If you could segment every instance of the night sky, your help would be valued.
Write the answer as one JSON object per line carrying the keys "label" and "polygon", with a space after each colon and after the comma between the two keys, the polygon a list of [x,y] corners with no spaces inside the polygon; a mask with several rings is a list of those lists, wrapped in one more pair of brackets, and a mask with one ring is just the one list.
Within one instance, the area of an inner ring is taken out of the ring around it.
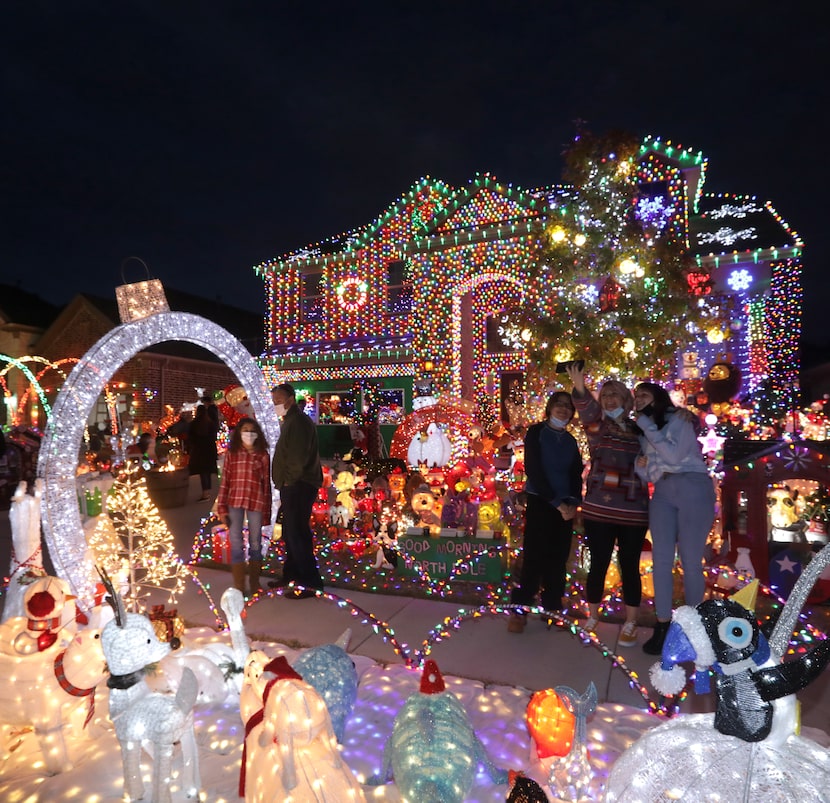
{"label": "night sky", "polygon": [[[830,299],[830,228],[826,221],[829,44],[820,3],[731,2],[680,4],[624,2],[315,2],[72,2],[8,2],[0,10],[2,225],[0,279],[62,304],[81,291],[113,297],[124,258],[139,255],[165,284],[258,311],[264,310],[264,287],[251,268],[258,262],[370,222],[426,174],[460,187],[480,171],[527,189],[560,181],[562,152],[579,118],[597,133],[614,128],[661,137],[710,157],[706,191],[755,195],[771,202],[805,240],[805,341],[830,344],[822,319]],[[138,264],[129,264],[126,280],[142,279]]]}

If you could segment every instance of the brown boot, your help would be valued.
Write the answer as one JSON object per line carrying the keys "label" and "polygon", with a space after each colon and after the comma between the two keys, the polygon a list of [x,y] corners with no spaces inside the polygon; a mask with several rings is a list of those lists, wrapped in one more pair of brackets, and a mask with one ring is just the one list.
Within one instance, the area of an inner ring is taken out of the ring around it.
{"label": "brown boot", "polygon": [[244,563],[235,563],[231,565],[233,581],[233,586],[242,592],[244,596],[245,590],[245,581],[246,567]]}
{"label": "brown boot", "polygon": [[249,570],[249,583],[251,597],[262,591],[259,583],[262,566],[262,560],[250,560],[248,564]]}

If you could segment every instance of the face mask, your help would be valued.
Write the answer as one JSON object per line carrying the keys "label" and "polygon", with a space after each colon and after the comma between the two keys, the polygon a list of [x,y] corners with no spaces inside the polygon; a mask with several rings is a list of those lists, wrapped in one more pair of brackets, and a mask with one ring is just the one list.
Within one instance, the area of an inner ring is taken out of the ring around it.
{"label": "face mask", "polygon": [[648,405],[644,407],[638,411],[641,415],[652,416],[654,409],[652,404],[648,404]]}
{"label": "face mask", "polygon": [[555,428],[564,429],[570,421],[560,419],[553,415],[549,416],[549,424]]}
{"label": "face mask", "polygon": [[615,420],[619,419],[624,413],[624,408],[618,407],[611,410],[604,410],[605,415]]}
{"label": "face mask", "polygon": [[241,432],[241,437],[243,444],[248,445],[253,445],[256,441],[258,436],[256,432]]}
{"label": "face mask", "polygon": [[274,405],[275,411],[278,417],[281,417],[285,415],[287,409],[285,405],[280,403]]}

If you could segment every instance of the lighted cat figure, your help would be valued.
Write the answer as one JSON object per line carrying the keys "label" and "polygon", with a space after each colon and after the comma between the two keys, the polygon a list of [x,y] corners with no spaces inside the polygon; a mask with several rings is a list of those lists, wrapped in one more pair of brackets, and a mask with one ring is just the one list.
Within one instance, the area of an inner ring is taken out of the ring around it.
{"label": "lighted cat figure", "polygon": [[447,689],[435,661],[426,660],[419,691],[411,695],[395,719],[392,734],[384,749],[382,771],[368,780],[369,785],[379,785],[394,780],[403,799],[420,803],[463,803],[472,787],[478,765],[483,764],[492,782],[504,785],[508,779],[508,773],[492,764],[473,729],[466,712],[457,697]]}

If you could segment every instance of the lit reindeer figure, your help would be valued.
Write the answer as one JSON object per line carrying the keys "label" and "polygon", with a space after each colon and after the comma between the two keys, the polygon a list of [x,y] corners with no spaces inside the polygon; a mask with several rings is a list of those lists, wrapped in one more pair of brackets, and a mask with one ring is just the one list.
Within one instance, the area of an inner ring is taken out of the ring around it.
{"label": "lit reindeer figure", "polygon": [[142,615],[128,612],[106,573],[100,573],[115,613],[115,619],[104,627],[101,639],[110,674],[108,685],[110,689],[109,712],[121,747],[126,798],[131,801],[144,798],[144,787],[140,766],[142,744],[145,740],[152,744],[154,756],[152,800],[156,803],[171,803],[170,783],[173,747],[181,741],[184,769],[183,787],[188,798],[198,796],[200,784],[197,747],[194,735],[192,709],[198,694],[197,679],[190,669],[184,667],[180,684],[175,696],[152,691],[144,679],[146,667],[159,661],[170,652],[170,645],[159,640],[149,619]]}

